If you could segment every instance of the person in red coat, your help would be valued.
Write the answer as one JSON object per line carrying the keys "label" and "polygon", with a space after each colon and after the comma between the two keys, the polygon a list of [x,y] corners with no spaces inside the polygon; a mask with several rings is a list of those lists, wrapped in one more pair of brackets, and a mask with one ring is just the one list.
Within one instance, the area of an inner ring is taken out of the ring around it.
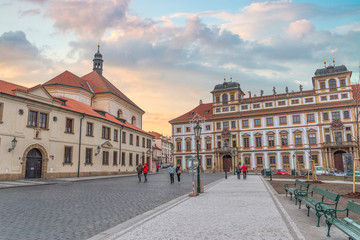
{"label": "person in red coat", "polygon": [[156,172],[159,172],[159,165],[157,163],[156,168]]}
{"label": "person in red coat", "polygon": [[243,178],[246,179],[247,172],[248,170],[246,165],[243,165],[241,168],[242,173],[243,171]]}
{"label": "person in red coat", "polygon": [[144,179],[144,183],[147,182],[147,178],[148,170],[149,167],[148,167],[147,163],[144,163],[143,171],[145,180]]}

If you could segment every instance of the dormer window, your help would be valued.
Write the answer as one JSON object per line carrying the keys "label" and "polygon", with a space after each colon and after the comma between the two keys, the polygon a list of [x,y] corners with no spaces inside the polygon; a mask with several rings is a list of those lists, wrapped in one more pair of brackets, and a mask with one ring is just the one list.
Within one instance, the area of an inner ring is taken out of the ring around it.
{"label": "dormer window", "polygon": [[136,117],[134,115],[131,120],[131,124],[134,125],[136,124]]}
{"label": "dormer window", "polygon": [[119,109],[117,113],[117,118],[122,118],[123,112],[122,114],[122,110]]}
{"label": "dormer window", "polygon": [[227,94],[223,94],[222,98],[223,102],[223,104],[229,103],[228,102],[228,95]]}
{"label": "dormer window", "polygon": [[336,80],[334,79],[330,79],[329,81],[329,85],[330,91],[336,91]]}

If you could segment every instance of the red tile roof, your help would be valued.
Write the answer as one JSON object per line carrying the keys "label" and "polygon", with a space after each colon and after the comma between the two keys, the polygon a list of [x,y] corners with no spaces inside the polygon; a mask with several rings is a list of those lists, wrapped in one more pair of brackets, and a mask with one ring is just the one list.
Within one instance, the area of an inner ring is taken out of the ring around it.
{"label": "red tile roof", "polygon": [[0,81],[0,92],[12,95],[14,95],[13,90],[17,89],[26,91],[28,88],[15,84],[11,83],[1,80]]}
{"label": "red tile roof", "polygon": [[109,81],[104,77],[100,75],[95,71],[92,72],[82,77],[82,79],[88,81],[90,84],[93,90],[96,94],[105,93],[111,93],[122,99],[140,110],[144,112],[144,111],[133,102],[124,94]]}
{"label": "red tile roof", "polygon": [[183,120],[191,120],[194,116],[194,115],[198,114],[202,117],[209,117],[213,115],[212,105],[214,105],[211,103],[207,103],[205,104],[201,104],[192,110],[176,118],[169,121],[170,123],[174,121]]}
{"label": "red tile roof", "polygon": [[149,134],[155,137],[155,139],[161,139],[159,138],[163,137],[163,135],[159,133],[151,131],[147,133],[149,133]]}
{"label": "red tile roof", "polygon": [[44,83],[43,86],[54,85],[61,85],[70,86],[74,87],[81,88],[87,91],[92,92],[85,80],[68,71],[66,71]]}

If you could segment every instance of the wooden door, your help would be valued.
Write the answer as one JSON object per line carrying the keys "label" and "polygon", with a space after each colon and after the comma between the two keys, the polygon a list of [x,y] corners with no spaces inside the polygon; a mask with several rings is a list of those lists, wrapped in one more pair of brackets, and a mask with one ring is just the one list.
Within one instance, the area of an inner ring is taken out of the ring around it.
{"label": "wooden door", "polygon": [[335,168],[340,171],[343,172],[344,172],[344,167],[343,160],[342,156],[343,152],[336,152],[334,155],[334,160]]}
{"label": "wooden door", "polygon": [[231,156],[227,156],[229,155],[223,157],[223,163],[224,171],[229,172],[230,170],[231,167],[232,169],[232,160]]}
{"label": "wooden door", "polygon": [[25,178],[41,178],[42,159],[42,156],[40,151],[36,149],[32,149],[28,154],[27,156],[26,163],[26,167]]}

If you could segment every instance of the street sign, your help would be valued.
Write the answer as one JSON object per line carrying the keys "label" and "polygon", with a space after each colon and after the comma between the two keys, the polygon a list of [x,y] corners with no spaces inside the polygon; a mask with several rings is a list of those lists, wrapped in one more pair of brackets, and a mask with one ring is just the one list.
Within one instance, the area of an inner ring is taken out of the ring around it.
{"label": "street sign", "polygon": [[187,167],[192,170],[197,168],[199,164],[199,161],[194,157],[190,157],[187,161]]}

